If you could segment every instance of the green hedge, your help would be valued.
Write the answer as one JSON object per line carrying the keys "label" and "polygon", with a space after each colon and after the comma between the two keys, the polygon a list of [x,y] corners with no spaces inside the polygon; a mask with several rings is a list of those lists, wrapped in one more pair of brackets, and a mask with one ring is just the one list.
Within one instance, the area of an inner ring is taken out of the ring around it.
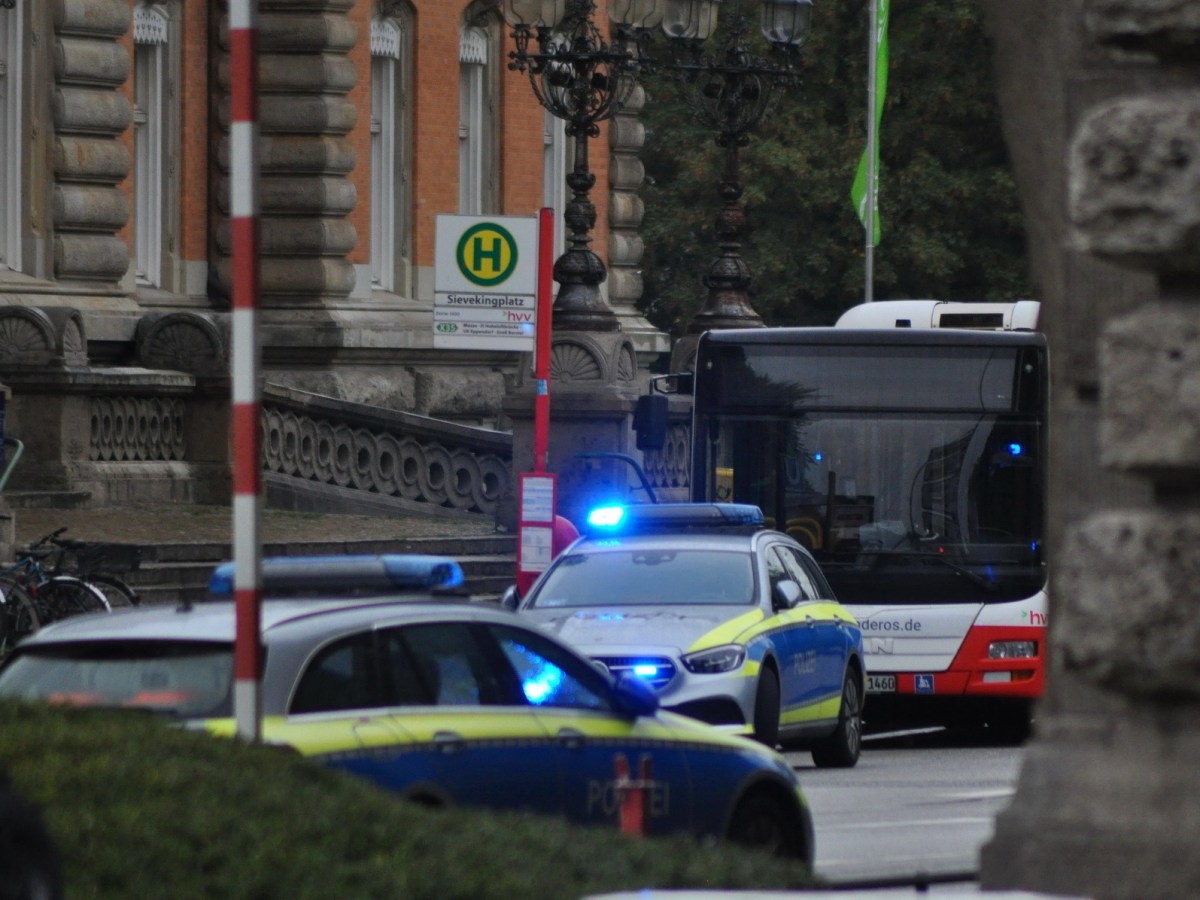
{"label": "green hedge", "polygon": [[6,771],[16,789],[39,806],[62,855],[68,898],[317,898],[563,898],[646,887],[802,888],[813,884],[804,866],[727,846],[707,846],[688,839],[630,839],[610,829],[582,828],[537,816],[462,810],[430,810],[399,800],[365,782],[276,748],[255,746],[178,729],[147,715],[21,705],[0,702],[0,770]]}

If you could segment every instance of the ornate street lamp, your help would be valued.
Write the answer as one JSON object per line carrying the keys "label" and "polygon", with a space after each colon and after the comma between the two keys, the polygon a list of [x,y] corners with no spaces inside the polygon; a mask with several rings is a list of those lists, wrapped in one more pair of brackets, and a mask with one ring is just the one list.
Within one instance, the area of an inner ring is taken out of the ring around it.
{"label": "ornate street lamp", "polygon": [[813,0],[761,0],[761,31],[770,48],[768,56],[756,55],[747,45],[748,19],[737,1],[726,19],[723,45],[713,53],[706,53],[702,42],[715,30],[718,0],[667,0],[662,27],[671,40],[671,57],[662,67],[682,85],[687,104],[704,125],[716,132],[716,143],[726,151],[719,191],[724,204],[715,222],[721,252],[703,280],[709,292],[704,305],[688,324],[687,333],[695,336],[709,329],[762,326],[763,322],[749,302],[750,272],[739,251],[746,218],[738,169],[739,149],[749,143],[749,134],[777,109],[784,93],[799,82],[799,50],[810,34]]}
{"label": "ornate street lamp", "polygon": [[511,29],[516,49],[510,53],[510,69],[526,72],[539,103],[553,115],[565,121],[565,133],[574,139],[574,165],[566,180],[573,194],[564,214],[569,246],[554,264],[554,278],[561,285],[554,307],[554,327],[585,331],[618,331],[619,321],[600,295],[599,286],[607,276],[602,260],[588,246],[597,214],[589,195],[595,179],[588,166],[588,139],[599,136],[598,123],[619,113],[634,90],[638,75],[647,69],[649,29],[657,25],[662,15],[655,0],[613,0],[608,10],[614,26],[611,42],[605,40],[591,19],[596,8],[593,0],[503,0],[503,14]]}
{"label": "ornate street lamp", "polygon": [[[602,262],[588,246],[597,214],[588,194],[595,180],[588,168],[587,140],[600,134],[596,124],[620,112],[632,92],[637,78],[661,68],[681,83],[689,106],[727,151],[720,192],[724,205],[716,220],[721,252],[704,281],[710,295],[687,329],[690,335],[717,328],[763,324],[749,302],[750,273],[739,252],[745,216],[738,170],[738,150],[748,143],[748,135],[779,106],[783,93],[798,82],[798,53],[811,28],[812,0],[761,0],[761,31],[770,48],[768,55],[755,54],[747,45],[748,20],[737,0],[728,14],[723,47],[706,54],[704,44],[716,29],[720,0],[611,0],[608,12],[613,25],[611,42],[605,40],[593,23],[594,0],[503,0],[504,17],[512,29],[516,49],[510,53],[510,69],[525,72],[541,105],[566,123],[566,133],[576,139],[574,167],[566,180],[573,193],[565,214],[570,246],[556,262],[553,275],[561,286],[554,308],[555,326],[584,330],[616,330],[617,319],[600,296],[599,285],[607,277]],[[660,24],[670,46],[664,59],[653,58],[649,30]]]}

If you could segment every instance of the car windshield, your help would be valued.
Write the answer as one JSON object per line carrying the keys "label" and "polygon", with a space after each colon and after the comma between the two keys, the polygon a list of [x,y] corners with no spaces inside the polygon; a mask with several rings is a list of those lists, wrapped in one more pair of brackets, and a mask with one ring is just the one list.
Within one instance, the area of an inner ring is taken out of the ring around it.
{"label": "car windshield", "polygon": [[0,697],[86,706],[137,708],[188,718],[206,718],[230,715],[233,668],[233,647],[221,643],[125,641],[32,646],[17,654],[0,673]]}
{"label": "car windshield", "polygon": [[751,604],[754,600],[753,560],[748,552],[660,548],[629,548],[589,552],[585,549],[570,553],[556,563],[536,592],[531,605],[536,608],[668,604]]}

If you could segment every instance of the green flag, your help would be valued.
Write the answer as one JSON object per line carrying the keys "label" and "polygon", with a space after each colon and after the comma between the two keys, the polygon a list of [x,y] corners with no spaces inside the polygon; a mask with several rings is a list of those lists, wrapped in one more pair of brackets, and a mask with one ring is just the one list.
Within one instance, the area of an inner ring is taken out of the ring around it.
{"label": "green flag", "polygon": [[860,220],[866,225],[868,200],[867,185],[868,153],[872,154],[875,186],[872,197],[873,223],[873,244],[877,245],[881,238],[881,226],[878,205],[879,164],[878,135],[886,93],[888,72],[888,48],[887,37],[890,0],[868,0],[876,5],[876,27],[871,49],[875,59],[874,137],[860,159],[851,191],[851,197]]}

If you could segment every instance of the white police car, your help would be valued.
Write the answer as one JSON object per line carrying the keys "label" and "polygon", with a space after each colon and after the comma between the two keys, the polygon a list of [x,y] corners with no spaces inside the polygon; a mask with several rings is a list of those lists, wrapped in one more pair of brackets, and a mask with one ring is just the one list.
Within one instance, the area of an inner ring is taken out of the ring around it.
{"label": "white police car", "polygon": [[[582,823],[616,825],[621,806],[617,775],[623,765],[634,778],[645,772],[646,833],[689,832],[753,845],[812,864],[812,820],[792,768],[781,756],[751,741],[724,734],[687,718],[659,711],[655,696],[636,678],[613,678],[533,625],[502,609],[436,595],[462,584],[458,563],[439,557],[383,557],[282,558],[264,562],[265,601],[260,615],[265,658],[262,689],[264,741],[285,745],[427,805],[458,804],[535,811]],[[0,696],[158,711],[219,735],[233,735],[234,603],[221,599],[191,605],[146,607],[75,618],[45,627],[22,642],[0,670]],[[215,573],[211,587],[225,597],[232,591],[232,568],[226,565]]]}
{"label": "white police car", "polygon": [[521,615],[576,647],[615,674],[631,673],[653,687],[664,707],[774,746],[779,741],[809,748],[817,766],[855,766],[860,754],[865,671],[861,632],[854,616],[839,603],[809,552],[789,536],[765,527],[760,508],[746,504],[665,503],[597,508],[589,515],[583,536],[558,556],[517,607]]}

